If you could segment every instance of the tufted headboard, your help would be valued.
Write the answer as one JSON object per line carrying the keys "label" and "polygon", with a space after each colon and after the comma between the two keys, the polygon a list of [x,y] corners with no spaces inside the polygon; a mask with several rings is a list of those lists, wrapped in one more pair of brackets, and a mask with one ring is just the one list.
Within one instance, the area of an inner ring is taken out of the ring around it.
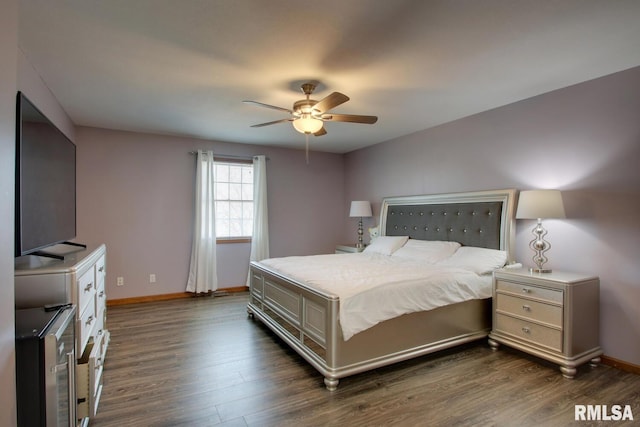
{"label": "tufted headboard", "polygon": [[514,224],[516,197],[517,193],[515,189],[398,197],[391,197],[383,199],[380,215],[380,235],[407,235],[411,238],[425,240],[457,241],[463,245],[506,250],[509,262],[514,260],[514,248],[515,228]]}

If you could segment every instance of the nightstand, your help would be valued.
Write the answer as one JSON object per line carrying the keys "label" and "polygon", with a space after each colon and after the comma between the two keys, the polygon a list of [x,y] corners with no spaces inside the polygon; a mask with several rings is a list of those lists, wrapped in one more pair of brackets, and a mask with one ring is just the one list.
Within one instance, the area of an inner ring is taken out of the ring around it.
{"label": "nightstand", "polygon": [[501,343],[558,364],[563,377],[572,378],[576,375],[576,367],[590,361],[593,366],[601,361],[599,356],[603,353],[599,345],[599,281],[597,277],[562,272],[542,273],[531,273],[526,269],[503,269],[495,272],[493,282],[493,328],[489,335],[489,345],[496,351]]}
{"label": "nightstand", "polygon": [[356,248],[356,244],[348,244],[344,245],[336,245],[335,252],[337,254],[353,253],[357,253],[361,252],[365,249],[364,247],[360,248]]}

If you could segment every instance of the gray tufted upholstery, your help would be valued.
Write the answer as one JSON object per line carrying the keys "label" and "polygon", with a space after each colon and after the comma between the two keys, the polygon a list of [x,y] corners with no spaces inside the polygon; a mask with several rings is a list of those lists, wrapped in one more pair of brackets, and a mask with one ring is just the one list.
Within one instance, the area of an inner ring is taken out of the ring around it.
{"label": "gray tufted upholstery", "polygon": [[386,221],[385,234],[390,236],[397,235],[407,235],[411,238],[425,240],[457,241],[463,245],[500,249],[500,226],[503,204],[502,202],[475,202],[471,203],[451,203],[420,205],[405,205],[389,206]]}

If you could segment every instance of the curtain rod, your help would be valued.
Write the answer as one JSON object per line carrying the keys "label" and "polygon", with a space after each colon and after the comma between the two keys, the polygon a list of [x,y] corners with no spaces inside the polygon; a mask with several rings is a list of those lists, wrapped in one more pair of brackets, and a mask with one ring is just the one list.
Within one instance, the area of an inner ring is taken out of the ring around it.
{"label": "curtain rod", "polygon": [[[234,155],[218,154],[214,153],[214,157],[217,157],[230,159],[249,160],[253,160],[253,157],[255,157],[255,155]],[[196,155],[198,151],[190,151],[189,154],[192,155]],[[271,159],[269,157],[265,157],[266,161]]]}

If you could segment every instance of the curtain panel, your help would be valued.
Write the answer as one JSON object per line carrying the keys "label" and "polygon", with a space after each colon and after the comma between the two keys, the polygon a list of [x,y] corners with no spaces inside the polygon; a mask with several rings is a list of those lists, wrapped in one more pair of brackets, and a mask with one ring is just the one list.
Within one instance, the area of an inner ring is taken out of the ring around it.
{"label": "curtain panel", "polygon": [[[253,158],[254,172],[254,190],[253,231],[251,243],[250,261],[258,261],[269,258],[269,243],[268,220],[267,193],[266,158],[263,154]],[[247,286],[249,285],[250,271],[247,278]]]}
{"label": "curtain panel", "polygon": [[214,191],[215,186],[214,175],[214,157],[212,151],[204,152],[198,149],[196,164],[196,192],[194,209],[195,214],[192,249],[191,253],[190,268],[187,284],[186,291],[194,293],[207,293],[215,291],[218,285],[216,258],[215,206]]}

